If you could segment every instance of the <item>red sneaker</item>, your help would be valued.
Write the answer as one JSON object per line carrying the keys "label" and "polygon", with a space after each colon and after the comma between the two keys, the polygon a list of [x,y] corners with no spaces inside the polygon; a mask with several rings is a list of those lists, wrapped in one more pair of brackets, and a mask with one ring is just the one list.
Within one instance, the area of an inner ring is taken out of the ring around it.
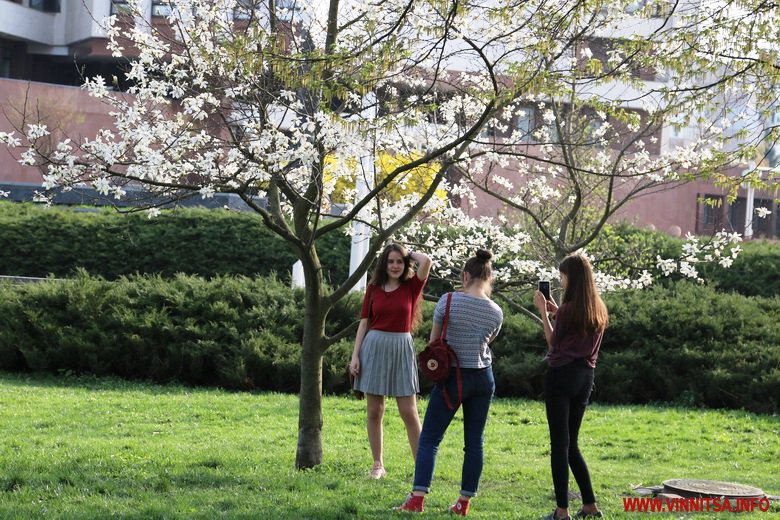
{"label": "red sneaker", "polygon": [[405,502],[400,506],[394,509],[398,511],[417,512],[424,512],[424,505],[425,495],[419,495],[409,494]]}
{"label": "red sneaker", "polygon": [[452,505],[449,509],[450,513],[457,515],[466,516],[468,512],[470,504],[470,500],[464,500],[461,498],[459,498],[456,503]]}

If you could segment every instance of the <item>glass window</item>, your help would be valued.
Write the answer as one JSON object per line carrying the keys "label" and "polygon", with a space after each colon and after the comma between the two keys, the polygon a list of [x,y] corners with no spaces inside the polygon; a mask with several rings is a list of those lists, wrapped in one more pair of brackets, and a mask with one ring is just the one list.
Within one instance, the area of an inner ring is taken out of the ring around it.
{"label": "glass window", "polygon": [[60,0],[30,0],[29,6],[30,8],[45,12],[60,12]]}
{"label": "glass window", "polygon": [[111,0],[111,15],[127,15],[132,14],[132,9],[126,0]]}
{"label": "glass window", "polygon": [[496,136],[496,130],[494,126],[490,126],[486,123],[481,129],[479,134],[477,138],[478,141],[489,141]]}
{"label": "glass window", "polygon": [[277,16],[280,20],[289,21],[300,21],[302,10],[297,0],[276,0],[276,8]]}
{"label": "glass window", "polygon": [[11,78],[11,54],[9,49],[0,46],[0,77],[5,78]]}
{"label": "glass window", "polygon": [[170,5],[164,0],[152,0],[152,17],[167,17],[171,15],[172,10]]}
{"label": "glass window", "polygon": [[560,144],[561,141],[555,121],[551,121],[553,122],[543,124],[547,135],[546,139],[548,144]]}
{"label": "glass window", "polygon": [[706,201],[703,205],[703,215],[702,222],[706,225],[711,225],[715,224],[716,220],[717,213],[721,208],[712,206],[710,201]]}
{"label": "glass window", "polygon": [[584,136],[586,145],[595,147],[600,149],[603,148],[606,143],[604,138],[604,134],[598,135],[605,122],[597,115],[589,116]]}
{"label": "glass window", "polygon": [[254,4],[253,0],[237,0],[233,12],[233,20],[245,20],[250,19],[251,15],[254,10]]}
{"label": "glass window", "polygon": [[774,210],[772,199],[754,199],[754,212],[752,216],[752,225],[754,234],[766,237],[771,236],[772,222],[771,214],[764,217],[759,217],[758,208],[765,208],[770,211]]}
{"label": "glass window", "polygon": [[628,14],[633,14],[639,11],[645,7],[647,3],[647,0],[637,0],[628,4],[623,10]]}
{"label": "glass window", "polygon": [[[697,233],[704,234],[709,234],[723,227],[724,197],[717,195],[700,195],[697,200],[698,210],[696,229]],[[733,231],[738,224],[735,219],[739,214],[737,208],[733,205],[728,208],[728,217]]]}
{"label": "glass window", "polygon": [[515,127],[520,132],[520,141],[527,143],[533,141],[532,133],[535,127],[535,116],[536,112],[535,107],[523,107],[516,112]]}

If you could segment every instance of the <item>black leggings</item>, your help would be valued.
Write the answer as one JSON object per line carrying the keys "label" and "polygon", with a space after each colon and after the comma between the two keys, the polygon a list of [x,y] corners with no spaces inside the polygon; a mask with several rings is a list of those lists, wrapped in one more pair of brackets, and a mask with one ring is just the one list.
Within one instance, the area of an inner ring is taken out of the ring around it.
{"label": "black leggings", "polygon": [[560,367],[550,367],[547,372],[545,382],[545,399],[551,446],[551,467],[557,505],[560,508],[568,508],[568,484],[570,467],[581,493],[583,505],[596,503],[587,465],[579,449],[578,442],[578,434],[593,386],[594,378],[594,369],[590,367],[581,359]]}

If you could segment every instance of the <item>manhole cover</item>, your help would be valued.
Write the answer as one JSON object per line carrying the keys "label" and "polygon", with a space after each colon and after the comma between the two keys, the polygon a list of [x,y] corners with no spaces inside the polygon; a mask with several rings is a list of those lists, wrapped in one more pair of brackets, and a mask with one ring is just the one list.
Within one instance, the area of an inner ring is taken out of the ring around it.
{"label": "manhole cover", "polygon": [[723,496],[733,498],[761,498],[766,495],[761,489],[754,487],[736,483],[708,480],[678,479],[671,479],[663,482],[665,491],[685,497],[719,497]]}

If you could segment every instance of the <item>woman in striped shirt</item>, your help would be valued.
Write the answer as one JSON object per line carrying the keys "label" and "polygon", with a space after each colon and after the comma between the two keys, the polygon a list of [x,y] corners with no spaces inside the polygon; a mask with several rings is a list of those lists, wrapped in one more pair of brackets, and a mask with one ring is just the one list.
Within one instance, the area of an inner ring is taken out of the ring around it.
{"label": "woman in striped shirt", "polygon": [[[503,313],[500,307],[490,299],[492,278],[491,253],[485,250],[478,250],[475,256],[467,261],[461,274],[462,290],[452,295],[447,326],[446,340],[458,357],[462,378],[462,400],[464,428],[464,452],[460,496],[450,508],[450,512],[465,516],[469,510],[470,499],[476,495],[483,465],[484,431],[495,388],[495,383],[491,367],[492,355],[489,345],[497,336],[503,320]],[[425,415],[417,453],[414,480],[412,491],[403,505],[397,508],[404,511],[422,512],[425,495],[430,491],[437,451],[447,429],[457,410],[448,408],[441,384],[433,388]],[[443,295],[438,303],[434,315],[431,340],[438,338],[441,333],[448,295]],[[459,395],[454,368],[444,386],[449,396]]]}

